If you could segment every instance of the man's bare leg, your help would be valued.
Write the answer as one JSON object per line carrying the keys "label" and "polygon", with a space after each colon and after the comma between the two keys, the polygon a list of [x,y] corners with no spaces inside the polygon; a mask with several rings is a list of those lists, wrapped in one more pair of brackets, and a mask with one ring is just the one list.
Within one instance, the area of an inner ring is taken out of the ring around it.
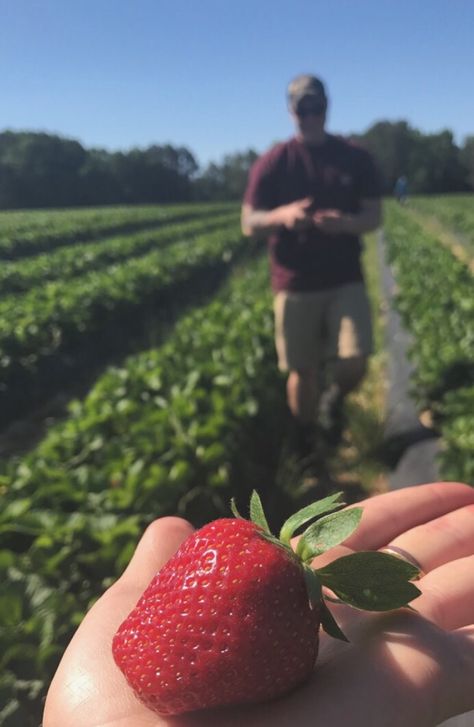
{"label": "man's bare leg", "polygon": [[292,448],[299,460],[304,461],[314,453],[315,441],[315,410],[317,394],[317,373],[312,370],[294,370],[289,373],[287,384],[287,402],[293,418],[290,439]]}
{"label": "man's bare leg", "polygon": [[359,386],[367,371],[367,358],[362,356],[335,360],[333,366],[331,378],[332,382],[321,397],[318,420],[321,427],[329,444],[333,446],[337,445],[341,438],[344,424],[343,413],[343,405],[345,397]]}
{"label": "man's bare leg", "polygon": [[303,425],[310,425],[314,420],[317,394],[317,378],[316,371],[308,369],[306,370],[290,371],[287,382],[287,399],[288,405],[293,416],[297,421]]}

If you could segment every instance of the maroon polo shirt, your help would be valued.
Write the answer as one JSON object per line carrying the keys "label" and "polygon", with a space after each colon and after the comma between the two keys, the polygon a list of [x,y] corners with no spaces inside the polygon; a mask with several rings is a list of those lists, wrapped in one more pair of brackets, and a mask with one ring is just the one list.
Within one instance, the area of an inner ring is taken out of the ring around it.
{"label": "maroon polo shirt", "polygon": [[[379,178],[371,156],[363,149],[336,136],[328,135],[322,145],[312,146],[294,138],[275,146],[257,160],[250,171],[244,202],[255,209],[270,210],[285,204],[308,197],[313,199],[312,210],[325,209],[336,209],[349,213],[358,213],[361,200],[381,197]],[[287,290],[294,291],[316,291],[363,280],[360,260],[361,244],[358,236],[349,234],[328,235],[314,228],[303,232],[294,232],[282,227],[268,237],[273,291]]]}

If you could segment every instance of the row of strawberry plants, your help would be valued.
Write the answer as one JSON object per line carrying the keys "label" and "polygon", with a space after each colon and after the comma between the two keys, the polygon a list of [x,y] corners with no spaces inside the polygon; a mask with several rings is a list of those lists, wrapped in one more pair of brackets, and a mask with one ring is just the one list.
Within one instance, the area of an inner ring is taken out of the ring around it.
{"label": "row of strawberry plants", "polygon": [[449,228],[460,235],[459,242],[464,241],[468,249],[474,253],[474,211],[473,202],[474,200],[472,195],[445,195],[441,196],[417,197],[413,198],[410,202],[410,207],[426,215],[430,215],[434,217]]}
{"label": "row of strawberry plants", "polygon": [[405,325],[414,336],[410,354],[416,367],[413,379],[413,392],[420,409],[430,409],[444,439],[441,457],[443,477],[474,483],[473,439],[474,423],[474,291],[472,275],[468,268],[430,234],[424,230],[400,208],[391,203],[386,210],[386,233],[390,260],[393,264],[398,288],[397,305]]}
{"label": "row of strawberry plants", "polygon": [[223,214],[195,219],[187,222],[163,224],[160,228],[130,235],[104,238],[95,243],[80,243],[66,246],[30,258],[12,261],[5,261],[0,269],[0,294],[5,295],[27,291],[37,285],[43,285],[46,281],[70,278],[135,256],[142,255],[155,248],[212,230],[237,221],[238,212],[226,212]]}
{"label": "row of strawberry plants", "polygon": [[236,206],[231,204],[194,204],[163,206],[134,206],[38,211],[0,212],[0,259],[10,259],[32,255],[78,241],[95,240],[105,236],[154,227],[161,224],[231,211]]}
{"label": "row of strawberry plants", "polygon": [[42,395],[45,387],[56,385],[62,377],[69,377],[76,361],[83,364],[89,353],[93,356],[101,350],[120,350],[121,339],[138,326],[137,317],[151,307],[161,307],[166,316],[170,298],[175,306],[178,299],[188,297],[187,288],[205,283],[206,276],[214,271],[228,268],[235,256],[248,247],[248,242],[242,238],[238,224],[229,226],[173,245],[121,263],[117,263],[70,280],[49,282],[20,296],[9,296],[0,302],[0,419],[6,422],[16,413],[22,399],[27,407],[30,396],[33,401]]}
{"label": "row of strawberry plants", "polygon": [[198,524],[227,512],[231,494],[244,503],[252,486],[260,489],[270,480],[281,442],[285,405],[284,388],[274,361],[271,304],[268,288],[266,260],[262,260],[235,278],[212,303],[185,316],[162,347],[130,358],[122,367],[108,370],[83,402],[72,403],[68,420],[56,426],[34,452],[20,461],[12,462],[0,482],[0,602],[4,606],[0,611],[0,695],[11,709],[11,724],[32,725],[44,691],[64,647],[91,602],[124,567],[145,524],[155,517],[178,512]]}

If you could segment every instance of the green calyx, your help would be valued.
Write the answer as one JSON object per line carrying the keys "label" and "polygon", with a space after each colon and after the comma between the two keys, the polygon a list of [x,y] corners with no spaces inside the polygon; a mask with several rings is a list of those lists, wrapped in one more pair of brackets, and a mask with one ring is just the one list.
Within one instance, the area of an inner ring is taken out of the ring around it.
{"label": "green calyx", "polygon": [[[334,600],[323,592],[323,587],[330,589],[337,599],[355,608],[371,611],[387,611],[405,606],[421,593],[412,582],[420,573],[413,565],[392,555],[375,551],[354,553],[338,558],[322,568],[316,569],[309,564],[315,557],[344,542],[358,527],[363,511],[360,507],[344,508],[346,503],[342,502],[342,493],[336,493],[315,502],[292,515],[282,526],[278,538],[271,533],[258,492],[253,491],[250,503],[250,520],[260,528],[262,537],[283,549],[301,564],[311,606],[319,609],[322,627],[331,636],[347,641],[328,608],[326,600]],[[308,525],[299,538],[295,551],[291,545],[291,539],[302,525]],[[230,506],[235,517],[241,518],[233,499]]]}

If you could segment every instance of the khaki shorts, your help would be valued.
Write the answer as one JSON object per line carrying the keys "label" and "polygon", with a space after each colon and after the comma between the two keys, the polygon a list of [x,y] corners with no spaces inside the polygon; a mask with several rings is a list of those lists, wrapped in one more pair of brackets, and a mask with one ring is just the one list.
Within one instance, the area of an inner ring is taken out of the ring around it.
{"label": "khaki shorts", "polygon": [[316,369],[324,361],[333,358],[347,358],[367,356],[372,352],[372,331],[370,307],[364,284],[357,282],[326,290],[314,292],[278,292],[274,300],[275,326],[275,338],[279,367],[282,371],[295,370]]}

